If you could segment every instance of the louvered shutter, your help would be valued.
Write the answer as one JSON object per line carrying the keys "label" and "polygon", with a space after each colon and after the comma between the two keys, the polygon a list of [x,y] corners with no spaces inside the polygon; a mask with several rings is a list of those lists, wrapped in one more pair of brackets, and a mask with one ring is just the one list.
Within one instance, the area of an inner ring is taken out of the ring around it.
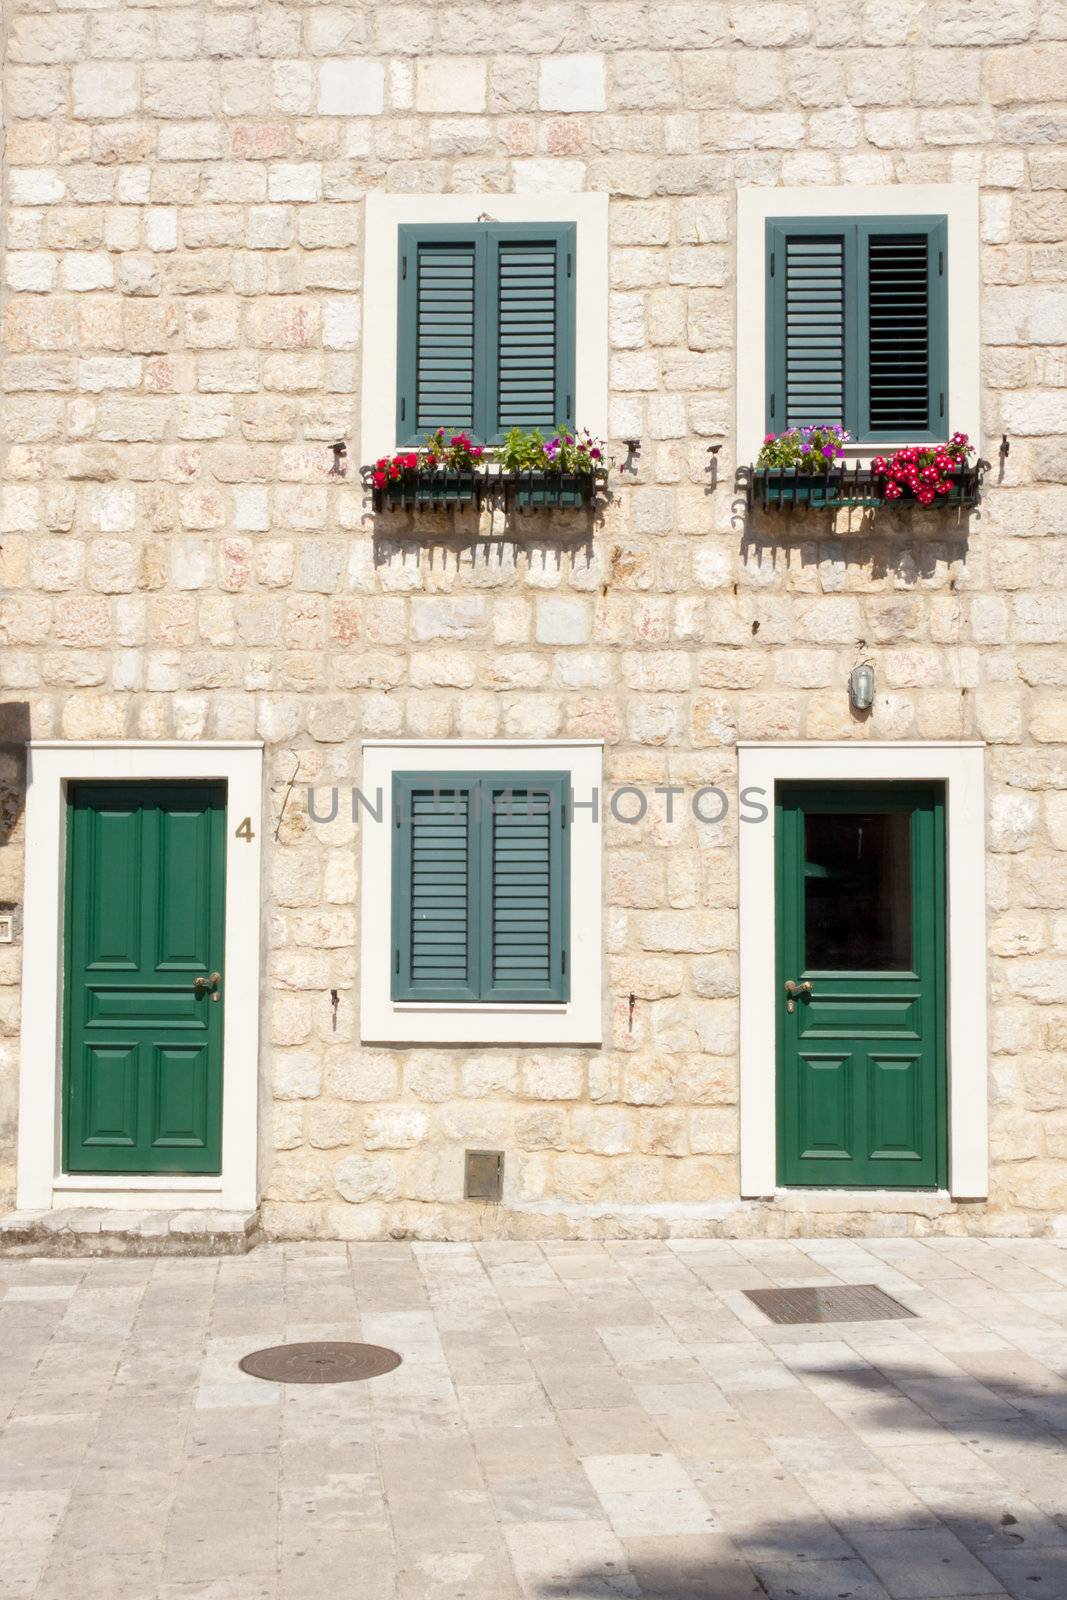
{"label": "louvered shutter", "polygon": [[837,221],[805,221],[767,223],[767,430],[779,433],[791,428],[823,423],[846,426],[853,364],[848,335],[854,306],[850,268],[850,229]]}
{"label": "louvered shutter", "polygon": [[857,431],[866,439],[905,442],[944,437],[948,424],[945,405],[947,358],[946,228],[943,218],[897,218],[875,220],[858,225],[860,412]]}
{"label": "louvered shutter", "polygon": [[566,805],[570,788],[565,774],[429,774],[399,774],[394,781],[392,935],[393,957],[392,998],[400,1000],[562,1000],[569,991],[566,942],[569,923]]}
{"label": "louvered shutter", "polygon": [[502,438],[512,427],[537,428],[549,434],[557,424],[573,420],[574,360],[574,285],[575,229],[572,224],[540,229],[515,226],[490,228],[489,273],[492,301],[488,323],[490,350],[488,430],[493,438]]}
{"label": "louvered shutter", "polygon": [[421,443],[425,435],[440,426],[454,431],[475,429],[480,352],[479,301],[483,294],[484,242],[451,229],[427,230],[425,237],[416,229],[400,229],[400,255],[397,438],[402,443]]}
{"label": "louvered shutter", "polygon": [[508,775],[485,783],[484,794],[482,894],[483,916],[481,935],[484,998],[493,999],[561,999],[566,997],[568,981],[564,933],[565,891],[564,886],[567,786],[563,775],[527,777]]}
{"label": "louvered shutter", "polygon": [[467,432],[479,443],[499,442],[512,427],[539,427],[548,434],[557,423],[573,422],[575,379],[575,272],[576,228],[574,224],[472,224],[468,226],[404,225],[399,228],[397,439],[401,445],[418,445],[437,427]]}
{"label": "louvered shutter", "polygon": [[767,224],[767,430],[772,432],[821,423],[843,425],[857,442],[920,442],[945,436],[949,425],[945,405],[947,360],[946,223],[943,217],[776,219]]}
{"label": "louvered shutter", "polygon": [[397,779],[394,788],[393,936],[393,998],[477,999],[478,995],[478,949],[475,936],[478,871],[476,820],[477,799],[475,787],[446,774]]}
{"label": "louvered shutter", "polygon": [[845,239],[838,234],[819,237],[791,237],[786,239],[784,255],[785,295],[785,428],[821,423],[845,424]]}

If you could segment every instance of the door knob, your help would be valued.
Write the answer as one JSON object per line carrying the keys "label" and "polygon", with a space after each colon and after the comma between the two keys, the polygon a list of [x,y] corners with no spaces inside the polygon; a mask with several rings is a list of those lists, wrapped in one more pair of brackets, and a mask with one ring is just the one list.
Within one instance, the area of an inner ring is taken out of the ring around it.
{"label": "door knob", "polygon": [[788,997],[787,1004],[787,1012],[794,1013],[796,1004],[795,996],[809,995],[813,994],[813,983],[809,980],[799,982],[792,980],[787,980],[784,985]]}
{"label": "door knob", "polygon": [[201,999],[205,993],[210,991],[211,999],[215,1002],[219,1001],[218,986],[221,981],[221,973],[217,971],[205,977],[199,976],[193,980],[193,987],[196,998]]}

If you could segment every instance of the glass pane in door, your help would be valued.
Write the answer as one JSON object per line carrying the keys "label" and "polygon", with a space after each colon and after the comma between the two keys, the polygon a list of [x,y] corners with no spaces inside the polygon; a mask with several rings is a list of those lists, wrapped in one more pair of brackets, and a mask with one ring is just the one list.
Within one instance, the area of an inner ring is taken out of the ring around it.
{"label": "glass pane in door", "polygon": [[904,811],[855,813],[809,812],[805,814],[804,912],[806,970],[855,971],[911,970],[912,966],[912,884],[911,813]]}

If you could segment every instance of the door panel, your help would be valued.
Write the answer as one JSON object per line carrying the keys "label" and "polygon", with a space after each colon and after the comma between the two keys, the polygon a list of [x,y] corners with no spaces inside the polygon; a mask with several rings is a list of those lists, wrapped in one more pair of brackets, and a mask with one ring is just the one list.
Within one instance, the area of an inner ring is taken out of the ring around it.
{"label": "door panel", "polygon": [[192,811],[167,809],[159,813],[159,882],[156,957],[155,966],[158,971],[202,972],[209,964],[212,930],[212,856],[210,831],[214,814],[210,809]]}
{"label": "door panel", "polygon": [[91,1046],[83,1053],[84,1078],[80,1088],[85,1143],[92,1145],[108,1145],[132,1148],[136,1142],[137,1112],[137,1047]]}
{"label": "door panel", "polygon": [[920,1055],[891,1057],[870,1052],[868,1059],[868,1148],[872,1160],[901,1159],[922,1161],[926,1132],[923,1125],[923,1060]]}
{"label": "door panel", "polygon": [[207,1114],[210,1098],[208,1049],[203,1044],[189,1047],[166,1046],[157,1048],[155,1055],[155,1123],[152,1142],[154,1148],[181,1147],[203,1148],[208,1140]]}
{"label": "door panel", "polygon": [[852,1058],[848,1055],[818,1055],[805,1053],[798,1057],[797,1085],[799,1146],[804,1156],[836,1160],[851,1159],[852,1103]]}
{"label": "door panel", "polygon": [[[917,1188],[946,1183],[944,1027],[945,1001],[944,815],[943,796],[937,786],[880,784],[798,785],[781,785],[776,804],[777,895],[778,1179],[784,1185]],[[789,1004],[785,982],[802,985]]]}
{"label": "door panel", "polygon": [[81,1173],[218,1173],[221,1159],[222,1024],[224,1000],[195,990],[194,980],[222,970],[224,938],[225,796],[222,785],[171,783],[77,783],[68,792],[64,1036],[64,1170]]}
{"label": "door panel", "polygon": [[142,814],[130,800],[117,800],[110,809],[96,815],[92,829],[92,855],[85,863],[86,924],[88,935],[83,957],[86,970],[137,970],[140,960],[142,899],[141,886],[142,842]]}

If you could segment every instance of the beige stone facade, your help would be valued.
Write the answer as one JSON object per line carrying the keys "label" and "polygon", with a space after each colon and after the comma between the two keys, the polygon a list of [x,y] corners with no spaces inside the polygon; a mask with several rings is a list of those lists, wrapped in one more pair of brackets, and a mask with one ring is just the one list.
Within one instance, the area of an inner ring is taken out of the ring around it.
{"label": "beige stone facade", "polygon": [[[263,740],[265,750],[261,1197],[268,1233],[356,1238],[909,1230],[1039,1232],[1055,1228],[1067,1192],[1067,10],[1053,0],[808,4],[365,5],[8,0],[6,45],[0,656],[6,759],[1,901],[20,904],[24,740]],[[688,809],[605,826],[604,1046],[375,1047],[359,1041],[359,828],[308,822],[305,787],[360,783],[361,738],[603,739],[606,785],[735,785],[737,740],[983,740],[987,748],[991,1166],[988,1203],[925,1195],[869,1204],[853,1194],[742,1202],[738,1182],[737,820],[702,828]],[[641,453],[597,518],[375,517],[358,478],[365,198],[376,190],[412,195],[609,195],[611,455],[640,437]],[[748,517],[735,489],[737,365],[763,361],[762,330],[735,326],[736,280],[764,265],[737,259],[737,189],[837,185],[980,185],[981,449],[992,462],[980,511]],[[0,1194],[14,1194],[20,944],[0,948]],[[463,1201],[463,1150],[506,1152],[506,1204]],[[879,683],[870,718],[851,714],[845,684],[863,640]],[[336,440],[348,441],[349,477],[330,476]]]}

